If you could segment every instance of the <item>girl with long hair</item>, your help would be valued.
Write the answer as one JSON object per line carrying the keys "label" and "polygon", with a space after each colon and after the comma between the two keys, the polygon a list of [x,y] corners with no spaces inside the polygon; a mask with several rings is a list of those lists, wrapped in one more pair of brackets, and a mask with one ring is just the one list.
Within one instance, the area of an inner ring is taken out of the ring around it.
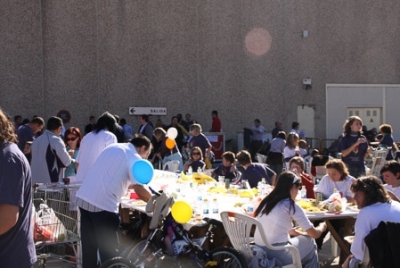
{"label": "girl with long hair", "polygon": [[365,175],[366,172],[364,163],[364,159],[372,149],[369,148],[367,138],[363,135],[362,129],[363,123],[360,117],[356,116],[350,116],[345,122],[343,129],[344,129],[342,137],[341,137],[338,145],[338,149],[342,154],[342,160],[347,166],[351,175],[357,178],[362,175]]}
{"label": "girl with long hair", "polygon": [[[294,202],[299,190],[302,186],[300,178],[296,176],[293,172],[287,171],[280,174],[277,180],[275,187],[272,192],[261,201],[255,212],[255,217],[265,226],[267,239],[274,246],[282,246],[290,244],[296,247],[299,251],[303,267],[319,267],[317,250],[315,242],[313,238],[318,238],[327,228],[325,222],[321,223],[318,227],[314,227],[300,206]],[[283,266],[292,263],[291,253],[287,250],[271,250],[262,244],[262,240],[258,231],[256,230],[254,239],[256,244],[261,247],[266,251],[269,258],[275,258],[279,260]],[[294,220],[309,236],[301,235],[298,228],[292,225]]]}

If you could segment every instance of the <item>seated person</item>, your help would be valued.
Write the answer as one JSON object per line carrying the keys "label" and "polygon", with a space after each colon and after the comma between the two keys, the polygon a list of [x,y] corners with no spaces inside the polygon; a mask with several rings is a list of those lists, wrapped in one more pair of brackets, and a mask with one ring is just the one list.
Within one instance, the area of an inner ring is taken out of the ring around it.
{"label": "seated person", "polygon": [[301,157],[305,158],[304,157],[309,155],[308,148],[309,150],[309,147],[306,140],[302,139],[300,139],[298,143],[299,148],[301,155]]}
{"label": "seated person", "polygon": [[240,178],[240,174],[235,165],[234,164],[235,160],[235,156],[233,152],[228,151],[222,154],[222,164],[212,171],[211,176],[212,177],[217,180],[219,176],[223,176],[231,180],[231,183],[236,183]]}
{"label": "seated person", "polygon": [[316,192],[322,193],[324,199],[328,199],[330,195],[333,194],[335,189],[340,192],[342,196],[347,198],[348,202],[353,202],[353,194],[350,189],[350,184],[356,179],[350,175],[348,170],[345,164],[342,160],[338,159],[332,159],[327,162],[325,166],[327,173],[321,180],[317,187]]}
{"label": "seated person", "polygon": [[204,170],[205,166],[205,162],[203,161],[203,157],[202,150],[197,146],[196,146],[192,148],[191,147],[190,154],[188,161],[185,162],[184,167],[184,171],[187,172],[189,168],[190,167],[191,167],[193,172],[197,172],[199,167],[200,168],[203,170]]}
{"label": "seated person", "polygon": [[164,166],[168,161],[176,160],[179,161],[179,170],[182,171],[183,169],[183,163],[182,156],[180,152],[176,143],[172,149],[167,148],[166,143],[167,138],[166,135],[166,131],[162,128],[156,128],[153,132],[153,136],[157,143],[160,143],[160,145],[153,155],[151,162],[154,163],[156,157],[162,158],[162,162]]}
{"label": "seated person", "polygon": [[383,178],[384,182],[387,182],[383,186],[388,192],[391,198],[392,199],[396,201],[400,202],[400,163],[396,161],[392,160],[391,161],[387,161],[382,167],[380,171],[380,173]]}
{"label": "seated person", "polygon": [[304,172],[305,164],[305,162],[303,158],[299,157],[294,157],[289,161],[290,171],[291,171],[295,173],[301,180],[302,184],[305,186],[306,190],[306,197],[309,198],[315,198],[314,189],[314,182],[310,175]]}
{"label": "seated person", "polygon": [[[275,187],[270,194],[263,199],[255,211],[255,216],[260,223],[265,226],[267,239],[272,246],[284,246],[290,244],[298,249],[301,259],[302,267],[319,267],[318,256],[317,250],[314,239],[319,237],[327,228],[326,224],[323,221],[318,227],[314,227],[301,207],[294,201],[301,186],[301,181],[293,172],[287,171],[280,174],[277,180]],[[290,251],[286,250],[271,250],[264,245],[261,236],[256,228],[254,239],[255,243],[266,251],[269,259],[275,258],[281,262],[282,266],[292,263],[292,255]],[[300,235],[293,226],[294,221],[304,230],[306,231],[308,235]]]}
{"label": "seated person", "polygon": [[260,181],[264,178],[269,185],[274,185],[276,177],[275,171],[273,171],[264,164],[256,163],[252,163],[250,153],[245,150],[241,150],[237,155],[237,159],[239,163],[243,168],[244,170],[240,179],[248,181],[251,188],[255,188]]}
{"label": "seated person", "polygon": [[[350,189],[350,187],[355,178],[349,175],[349,172],[345,164],[342,160],[338,159],[332,159],[327,162],[325,166],[327,173],[321,180],[317,187],[316,192],[322,193],[324,199],[328,199],[335,191],[340,192],[342,196],[347,198],[348,202],[353,202],[353,194]],[[345,221],[340,219],[336,220],[332,220],[330,221],[332,225],[339,234],[344,225]],[[322,248],[323,240],[327,233],[328,232],[324,232],[316,241],[317,245],[320,250]]]}
{"label": "seated person", "polygon": [[400,223],[400,203],[392,201],[383,186],[381,180],[373,176],[365,176],[353,181],[351,186],[351,190],[354,194],[354,199],[360,212],[359,213],[355,225],[355,234],[353,242],[350,249],[352,254],[346,260],[342,266],[348,268],[350,262],[363,260],[365,248],[364,239],[370,232],[378,226],[381,221],[387,221]]}

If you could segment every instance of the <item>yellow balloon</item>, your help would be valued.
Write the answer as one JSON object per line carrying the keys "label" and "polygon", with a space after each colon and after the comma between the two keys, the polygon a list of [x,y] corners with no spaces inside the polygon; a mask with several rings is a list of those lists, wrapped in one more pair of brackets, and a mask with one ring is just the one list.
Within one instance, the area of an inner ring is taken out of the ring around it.
{"label": "yellow balloon", "polygon": [[172,216],[176,222],[183,224],[188,222],[191,218],[193,214],[193,211],[191,206],[185,201],[180,200],[180,201],[175,202],[172,206],[171,211]]}
{"label": "yellow balloon", "polygon": [[169,149],[173,149],[175,146],[175,140],[168,138],[167,138],[165,142],[167,148]]}

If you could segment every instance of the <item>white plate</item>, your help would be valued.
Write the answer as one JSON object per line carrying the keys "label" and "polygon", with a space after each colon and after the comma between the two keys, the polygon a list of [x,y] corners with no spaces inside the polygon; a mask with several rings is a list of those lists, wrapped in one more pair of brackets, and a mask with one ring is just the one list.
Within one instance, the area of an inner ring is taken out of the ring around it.
{"label": "white plate", "polygon": [[307,232],[302,229],[302,228],[299,227],[295,229],[296,232],[302,235],[308,235]]}
{"label": "white plate", "polygon": [[357,206],[348,206],[347,209],[352,211],[359,212],[359,210]]}
{"label": "white plate", "polygon": [[132,205],[137,206],[146,206],[147,204],[147,203],[141,200],[132,200],[131,203]]}

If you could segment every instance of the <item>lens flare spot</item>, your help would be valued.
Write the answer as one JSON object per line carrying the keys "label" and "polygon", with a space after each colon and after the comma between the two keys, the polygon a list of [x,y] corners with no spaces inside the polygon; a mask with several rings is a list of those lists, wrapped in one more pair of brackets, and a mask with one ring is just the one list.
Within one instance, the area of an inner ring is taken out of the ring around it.
{"label": "lens flare spot", "polygon": [[244,43],[245,43],[245,47],[247,52],[254,56],[259,57],[267,53],[269,50],[271,46],[272,39],[269,33],[266,29],[260,28],[255,28],[252,30],[246,35]]}

